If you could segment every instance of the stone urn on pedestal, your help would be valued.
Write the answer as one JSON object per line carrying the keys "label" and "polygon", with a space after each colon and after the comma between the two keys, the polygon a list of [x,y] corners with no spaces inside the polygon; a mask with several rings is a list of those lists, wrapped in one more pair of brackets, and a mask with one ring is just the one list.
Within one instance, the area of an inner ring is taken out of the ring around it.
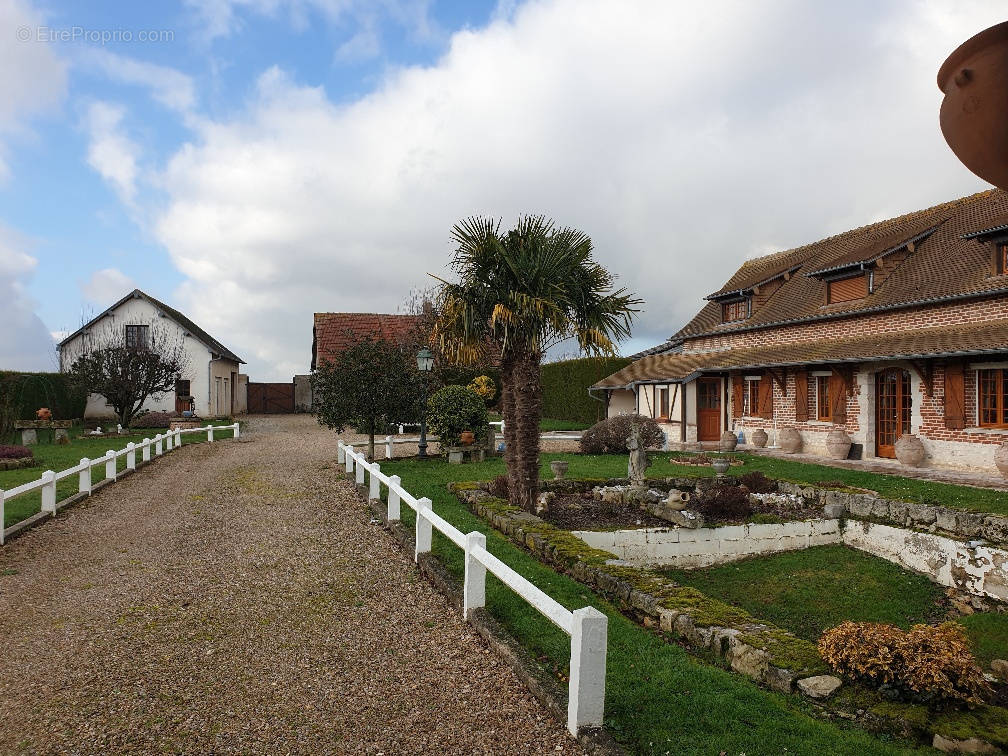
{"label": "stone urn on pedestal", "polygon": [[715,457],[712,462],[712,468],[719,477],[727,473],[730,468],[730,462],[728,458],[722,456],[720,457]]}
{"label": "stone urn on pedestal", "polygon": [[827,435],[826,443],[827,454],[829,458],[838,460],[847,458],[853,441],[844,429],[840,427],[836,427]]}
{"label": "stone urn on pedestal", "polygon": [[802,439],[800,434],[795,428],[788,427],[781,429],[778,438],[778,444],[784,452],[790,454],[797,453],[802,448]]}
{"label": "stone urn on pedestal", "polygon": [[918,467],[924,462],[926,454],[923,444],[919,438],[912,434],[904,434],[899,437],[895,443],[895,454],[898,461],[902,464],[912,467]]}
{"label": "stone urn on pedestal", "polygon": [[565,477],[569,467],[569,462],[562,460],[554,460],[550,462],[550,467],[555,479],[559,480],[563,480]]}
{"label": "stone urn on pedestal", "polygon": [[996,449],[994,457],[995,464],[1003,477],[1008,478],[1008,441],[1004,442]]}
{"label": "stone urn on pedestal", "polygon": [[719,442],[719,450],[723,452],[731,452],[736,449],[738,442],[737,436],[731,431],[726,431],[721,436]]}
{"label": "stone urn on pedestal", "polygon": [[765,448],[769,439],[768,435],[764,429],[760,428],[750,434],[749,438],[753,445],[758,448]]}

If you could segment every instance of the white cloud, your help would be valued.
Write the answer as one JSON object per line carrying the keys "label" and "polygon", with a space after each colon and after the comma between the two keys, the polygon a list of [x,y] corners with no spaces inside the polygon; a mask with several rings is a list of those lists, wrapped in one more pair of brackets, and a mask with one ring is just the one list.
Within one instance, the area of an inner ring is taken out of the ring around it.
{"label": "white cloud", "polygon": [[85,299],[96,306],[102,311],[137,287],[133,279],[115,268],[106,268],[95,272],[87,281],[82,283],[80,287]]}
{"label": "white cloud", "polygon": [[25,291],[25,285],[34,272],[38,261],[21,249],[26,245],[25,240],[9,229],[0,226],[0,320],[4,325],[4,336],[0,341],[0,366],[8,370],[54,370],[56,366],[54,340],[45,325],[35,313],[36,304]]}
{"label": "white cloud", "polygon": [[3,74],[0,78],[0,141],[0,181],[9,178],[9,167],[6,160],[7,146],[5,142],[12,136],[24,136],[27,132],[27,123],[33,116],[53,110],[64,98],[66,86],[65,64],[54,55],[51,46],[34,40],[23,41],[16,35],[26,29],[29,34],[45,23],[42,16],[21,0],[0,0],[0,70]]}
{"label": "white cloud", "polygon": [[542,212],[591,234],[599,258],[647,301],[631,349],[658,343],[680,327],[753,250],[785,248],[982,188],[946,148],[938,129],[937,68],[950,50],[976,30],[1002,19],[1002,7],[993,1],[807,4],[796,0],[756,3],[729,0],[700,4],[612,0],[545,0],[502,10],[486,29],[459,31],[437,65],[393,71],[374,94],[338,107],[319,89],[300,86],[276,68],[265,72],[244,113],[200,126],[195,141],[176,152],[160,180],[170,202],[157,217],[157,235],[189,282],[177,293],[188,313],[248,359],[253,376],[280,379],[308,369],[313,310],[393,311],[412,287],[427,283],[426,272],[444,272],[451,224],[472,213],[492,214],[511,224],[521,212]]}
{"label": "white cloud", "polygon": [[90,103],[85,118],[85,126],[89,134],[87,157],[88,164],[111,185],[123,203],[129,207],[134,207],[137,187],[139,148],[124,132],[122,123],[126,110],[121,106],[102,101]]}
{"label": "white cloud", "polygon": [[149,89],[153,99],[169,109],[185,115],[190,113],[196,105],[196,94],[193,80],[187,75],[173,68],[162,66],[116,54],[104,49],[90,48],[82,49],[76,59],[79,65],[97,70],[110,79],[121,83],[140,86]]}

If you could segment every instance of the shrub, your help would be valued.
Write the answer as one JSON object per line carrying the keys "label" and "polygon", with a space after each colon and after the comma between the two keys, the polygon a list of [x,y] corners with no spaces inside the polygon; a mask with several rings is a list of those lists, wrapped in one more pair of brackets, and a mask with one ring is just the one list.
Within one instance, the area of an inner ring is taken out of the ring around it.
{"label": "shrub", "polygon": [[0,445],[0,459],[20,459],[33,456],[32,450],[27,447],[18,445]]}
{"label": "shrub", "polygon": [[947,622],[938,626],[916,625],[908,632],[886,624],[845,622],[825,632],[819,640],[819,649],[825,661],[840,674],[877,685],[906,699],[931,702],[953,701],[980,705],[991,690],[970,650],[968,639],[962,627],[956,623]]}
{"label": "shrub", "polygon": [[705,490],[696,508],[708,523],[741,520],[745,519],[751,515],[753,511],[748,492],[740,487],[731,485],[714,485]]}
{"label": "shrub", "polygon": [[131,425],[132,427],[161,429],[162,428],[169,428],[172,420],[177,418],[177,414],[166,412],[154,411],[145,413],[135,418]]}
{"label": "shrub", "polygon": [[491,495],[500,499],[509,500],[510,496],[510,485],[507,475],[498,475],[489,483],[488,490]]}
{"label": "shrub", "polygon": [[488,419],[486,407],[482,398],[467,386],[448,385],[444,387],[431,396],[428,402],[428,419],[431,430],[439,436],[441,449],[445,450],[450,446],[459,446],[462,431],[470,430],[475,434],[477,441],[485,441]]}
{"label": "shrub", "polygon": [[630,364],[632,360],[621,357],[588,357],[548,363],[541,366],[541,377],[543,408],[543,416],[552,419],[572,421],[588,424],[596,422],[605,415],[605,405],[588,394],[588,388],[607,376]]}
{"label": "shrub", "polygon": [[479,375],[467,386],[483,399],[487,407],[491,406],[497,394],[497,390],[496,385],[492,378],[486,375]]}
{"label": "shrub", "polygon": [[641,440],[645,449],[661,446],[664,441],[664,435],[655,420],[638,415],[619,415],[599,422],[584,432],[580,441],[580,448],[582,452],[590,454],[619,453],[628,451],[627,442],[633,424],[641,424]]}
{"label": "shrub", "polygon": [[741,483],[752,493],[772,493],[777,492],[778,488],[777,481],[770,479],[762,471],[754,471],[742,475],[740,479]]}

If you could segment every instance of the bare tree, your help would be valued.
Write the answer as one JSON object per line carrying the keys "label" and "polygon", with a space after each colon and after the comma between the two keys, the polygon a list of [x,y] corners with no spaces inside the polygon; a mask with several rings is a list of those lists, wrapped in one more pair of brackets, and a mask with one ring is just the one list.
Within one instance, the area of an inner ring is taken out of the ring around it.
{"label": "bare tree", "polygon": [[82,333],[79,350],[74,354],[61,355],[62,364],[73,381],[87,392],[102,395],[115,411],[119,421],[125,428],[141,411],[145,402],[160,399],[163,394],[174,390],[176,382],[189,366],[183,335],[168,329],[159,321],[152,321],[144,324],[110,326]]}

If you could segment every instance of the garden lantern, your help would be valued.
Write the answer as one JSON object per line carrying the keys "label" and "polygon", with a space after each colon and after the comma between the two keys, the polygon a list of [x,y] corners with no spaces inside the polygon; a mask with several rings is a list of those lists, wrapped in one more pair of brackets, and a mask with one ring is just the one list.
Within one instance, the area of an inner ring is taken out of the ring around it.
{"label": "garden lantern", "polygon": [[[418,371],[422,373],[428,373],[433,369],[434,361],[434,355],[428,348],[421,348],[417,354],[417,363]],[[426,382],[425,380],[424,403],[424,407],[422,408],[420,434],[420,438],[418,446],[418,456],[422,458],[426,457],[427,444],[426,433]]]}

